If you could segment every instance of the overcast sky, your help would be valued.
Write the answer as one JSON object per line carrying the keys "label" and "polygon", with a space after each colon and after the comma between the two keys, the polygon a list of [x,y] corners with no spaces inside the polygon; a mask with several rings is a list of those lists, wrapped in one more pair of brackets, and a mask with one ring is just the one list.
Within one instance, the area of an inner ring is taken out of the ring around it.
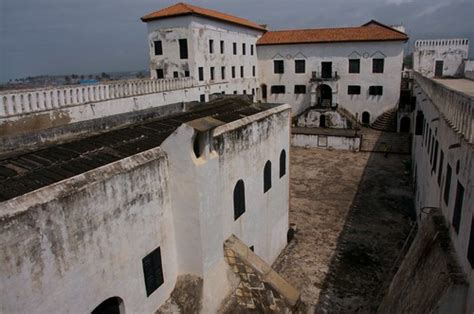
{"label": "overcast sky", "polygon": [[[163,8],[176,2],[165,0],[0,0],[0,81],[43,74],[80,74],[147,69],[147,58],[146,28],[139,18],[147,13]],[[261,24],[268,24],[270,29],[352,26],[356,26],[374,19],[386,24],[404,24],[411,39],[426,38],[468,37],[474,43],[474,0],[290,0],[196,0],[188,3],[213,9],[246,18]],[[474,56],[474,46],[471,46],[470,57]]]}

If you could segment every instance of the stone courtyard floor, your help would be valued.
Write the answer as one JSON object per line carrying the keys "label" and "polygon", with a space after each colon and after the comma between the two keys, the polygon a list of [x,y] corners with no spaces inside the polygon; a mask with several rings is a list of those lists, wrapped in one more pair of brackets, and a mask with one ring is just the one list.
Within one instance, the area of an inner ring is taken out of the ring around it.
{"label": "stone courtyard floor", "polygon": [[274,269],[301,292],[301,312],[315,313],[360,313],[375,312],[384,292],[396,269],[393,268],[411,228],[412,198],[412,189],[406,165],[410,155],[390,155],[386,159],[381,153],[332,151],[316,149],[291,148],[291,184],[290,223],[295,223],[297,231],[294,238],[273,265]]}

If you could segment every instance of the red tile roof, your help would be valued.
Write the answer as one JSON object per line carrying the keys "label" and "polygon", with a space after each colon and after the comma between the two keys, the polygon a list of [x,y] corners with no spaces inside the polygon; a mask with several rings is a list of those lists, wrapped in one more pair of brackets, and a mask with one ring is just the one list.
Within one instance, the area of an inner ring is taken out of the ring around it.
{"label": "red tile roof", "polygon": [[203,8],[184,3],[179,3],[163,9],[146,15],[141,18],[143,22],[172,17],[178,16],[191,15],[197,15],[205,17],[239,25],[263,31],[267,31],[265,28],[251,21],[216,11]]}
{"label": "red tile roof", "polygon": [[266,32],[257,42],[257,45],[299,44],[302,43],[318,43],[341,42],[376,41],[404,41],[408,40],[408,36],[404,33],[376,21],[373,20],[359,27],[333,28],[309,29],[292,30],[270,31]]}

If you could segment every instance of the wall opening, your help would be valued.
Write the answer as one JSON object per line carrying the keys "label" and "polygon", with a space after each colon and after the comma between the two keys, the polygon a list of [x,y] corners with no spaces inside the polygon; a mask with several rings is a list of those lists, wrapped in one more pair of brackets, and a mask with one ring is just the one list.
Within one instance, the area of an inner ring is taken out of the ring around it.
{"label": "wall opening", "polygon": [[454,210],[452,221],[452,224],[456,233],[459,233],[459,229],[460,227],[462,210],[463,204],[464,192],[464,188],[462,184],[458,181],[457,186],[456,197],[455,201]]}
{"label": "wall opening", "polygon": [[322,128],[326,128],[326,115],[322,114],[320,116],[319,123],[319,127]]}
{"label": "wall opening", "polygon": [[279,161],[280,163],[280,169],[279,174],[280,178],[284,176],[286,173],[286,151],[283,149],[281,152]]}
{"label": "wall opening", "polygon": [[440,77],[443,76],[443,72],[444,62],[441,60],[437,60],[435,63],[435,75],[436,77]]}
{"label": "wall opening", "polygon": [[234,212],[234,220],[237,220],[245,211],[245,189],[243,180],[239,180],[236,184],[234,188],[233,194]]}
{"label": "wall opening", "polygon": [[206,143],[207,132],[196,132],[194,136],[193,145],[193,151],[196,158],[200,158],[204,152],[205,147]]}
{"label": "wall opening", "polygon": [[409,133],[410,131],[410,122],[411,122],[409,117],[405,116],[406,117],[402,117],[400,121],[400,132],[405,133]]}
{"label": "wall opening", "polygon": [[424,119],[424,115],[422,111],[417,111],[416,119],[415,134],[416,135],[423,135]]}
{"label": "wall opening", "polygon": [[368,125],[370,122],[370,113],[366,111],[365,110],[362,114],[362,124]]}
{"label": "wall opening", "polygon": [[164,279],[162,266],[161,253],[160,246],[153,251],[142,259],[142,264],[144,275],[145,285],[147,298],[155,291],[164,283]]}
{"label": "wall opening", "polygon": [[262,96],[262,100],[266,101],[267,97],[267,86],[264,84],[262,84],[261,87]]}
{"label": "wall opening", "polygon": [[320,84],[316,89],[316,95],[317,101],[316,105],[319,107],[331,107],[332,105],[332,91],[331,87],[325,84]]}
{"label": "wall opening", "polygon": [[123,305],[123,301],[121,298],[117,297],[112,297],[110,298],[105,300],[92,311],[91,314],[124,314]]}
{"label": "wall opening", "polygon": [[269,161],[267,161],[264,167],[264,193],[265,193],[270,189],[271,189],[272,184],[271,179],[271,162]]}

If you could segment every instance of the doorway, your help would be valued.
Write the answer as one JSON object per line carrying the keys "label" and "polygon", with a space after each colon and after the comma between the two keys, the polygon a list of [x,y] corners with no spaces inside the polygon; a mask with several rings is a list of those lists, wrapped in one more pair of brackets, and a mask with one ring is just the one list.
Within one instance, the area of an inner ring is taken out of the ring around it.
{"label": "doorway", "polygon": [[267,86],[264,84],[261,85],[262,100],[266,101],[267,97]]}
{"label": "doorway", "polygon": [[443,70],[444,62],[442,60],[438,60],[437,62],[436,60],[435,67],[435,75],[436,77],[440,77],[443,76]]}
{"label": "doorway", "polygon": [[326,128],[326,115],[322,114],[320,116],[319,127],[322,128]]}
{"label": "doorway", "polygon": [[366,111],[365,110],[362,114],[362,124],[367,125],[370,123],[370,113]]}
{"label": "doorway", "polygon": [[332,91],[331,87],[325,84],[321,84],[316,88],[317,106],[320,107],[328,108],[332,106]]}
{"label": "doorway", "polygon": [[400,121],[400,132],[405,133],[409,133],[410,131],[410,118],[405,116],[406,117],[402,117]]}

